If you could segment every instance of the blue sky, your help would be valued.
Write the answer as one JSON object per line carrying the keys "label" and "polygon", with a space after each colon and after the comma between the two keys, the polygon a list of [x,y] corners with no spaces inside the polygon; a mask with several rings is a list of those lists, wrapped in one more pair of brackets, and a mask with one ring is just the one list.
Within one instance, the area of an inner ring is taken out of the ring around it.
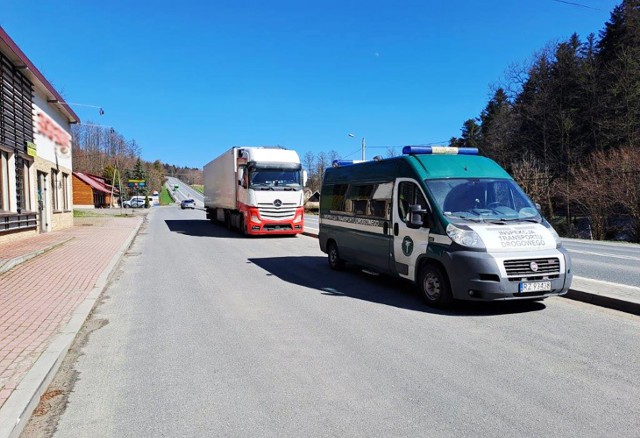
{"label": "blue sky", "polygon": [[71,0],[66,2],[2,0],[0,24],[68,102],[102,106],[106,112],[102,117],[94,107],[72,106],[83,122],[111,126],[128,139],[135,139],[142,148],[142,159],[199,168],[233,145],[283,145],[300,153],[337,151],[343,158],[360,159],[360,138],[366,137],[367,157],[386,154],[387,148],[411,144],[446,143],[451,136],[458,136],[464,120],[478,116],[490,97],[492,86],[500,82],[509,66],[524,63],[546,44],[566,40],[574,31],[582,38],[602,30],[618,0],[447,0],[243,1],[123,1]]}

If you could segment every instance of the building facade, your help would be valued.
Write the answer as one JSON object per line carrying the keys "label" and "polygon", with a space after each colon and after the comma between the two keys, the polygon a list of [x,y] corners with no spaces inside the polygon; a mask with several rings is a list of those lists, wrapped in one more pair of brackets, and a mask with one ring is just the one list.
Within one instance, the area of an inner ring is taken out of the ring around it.
{"label": "building facade", "polygon": [[119,206],[119,190],[107,183],[105,178],[87,173],[73,172],[73,204],[75,208],[110,208]]}
{"label": "building facade", "polygon": [[73,226],[72,199],[72,151],[70,125],[78,123],[79,119],[53,87],[0,26],[0,243],[68,227]]}

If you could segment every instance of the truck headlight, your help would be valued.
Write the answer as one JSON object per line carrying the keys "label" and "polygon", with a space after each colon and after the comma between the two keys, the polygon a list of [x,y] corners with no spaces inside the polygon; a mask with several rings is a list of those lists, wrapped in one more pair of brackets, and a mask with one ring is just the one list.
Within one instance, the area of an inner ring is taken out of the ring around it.
{"label": "truck headlight", "polygon": [[452,224],[449,224],[446,229],[447,234],[454,242],[458,244],[469,248],[480,249],[486,249],[486,247],[480,236],[474,231],[470,229],[463,229],[456,226]]}

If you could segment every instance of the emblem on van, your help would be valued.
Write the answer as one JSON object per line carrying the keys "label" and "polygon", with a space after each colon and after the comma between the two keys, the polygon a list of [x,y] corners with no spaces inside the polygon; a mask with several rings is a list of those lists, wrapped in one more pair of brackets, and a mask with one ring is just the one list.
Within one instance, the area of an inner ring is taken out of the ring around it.
{"label": "emblem on van", "polygon": [[413,241],[410,236],[405,236],[402,242],[402,251],[405,256],[409,257],[412,253],[414,245]]}
{"label": "emblem on van", "polygon": [[533,260],[530,264],[530,268],[533,272],[537,272],[539,268],[538,264],[534,261]]}
{"label": "emblem on van", "polygon": [[282,205],[282,201],[279,199],[277,199],[273,201],[273,205],[276,207],[281,207]]}

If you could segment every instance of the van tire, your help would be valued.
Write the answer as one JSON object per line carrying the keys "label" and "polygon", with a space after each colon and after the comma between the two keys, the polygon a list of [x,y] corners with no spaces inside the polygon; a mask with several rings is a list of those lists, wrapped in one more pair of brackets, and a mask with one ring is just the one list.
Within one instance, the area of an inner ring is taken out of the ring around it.
{"label": "van tire", "polygon": [[333,242],[329,242],[327,249],[329,267],[334,270],[343,270],[345,266],[345,262],[340,258],[338,248],[336,243],[332,241]]}
{"label": "van tire", "polygon": [[449,307],[453,302],[453,296],[452,296],[448,279],[446,275],[440,267],[434,264],[426,264],[421,268],[419,272],[417,285],[421,295],[425,302],[430,306],[444,308]]}

